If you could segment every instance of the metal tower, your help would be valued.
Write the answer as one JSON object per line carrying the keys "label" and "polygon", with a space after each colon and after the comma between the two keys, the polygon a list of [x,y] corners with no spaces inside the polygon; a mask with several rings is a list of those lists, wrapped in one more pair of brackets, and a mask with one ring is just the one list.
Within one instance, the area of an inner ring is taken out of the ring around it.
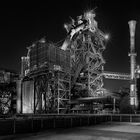
{"label": "metal tower", "polygon": [[135,45],[135,35],[136,21],[132,20],[128,22],[130,31],[130,54],[129,52],[130,60],[130,74],[131,72],[130,77],[131,77],[130,82],[130,104],[136,107],[138,106],[137,96],[136,91],[137,93],[136,86],[136,76],[135,72],[136,68],[136,60]]}
{"label": "metal tower", "polygon": [[86,97],[91,96],[95,97],[102,96],[103,92],[102,88],[103,86],[103,76],[102,74],[103,66],[105,63],[102,54],[105,48],[105,34],[98,29],[97,23],[95,19],[94,20],[95,15],[94,11],[89,11],[85,13],[84,14],[84,15],[79,16],[75,22],[73,19],[71,24],[65,24],[65,27],[68,32],[68,36],[64,43],[63,44],[61,49],[67,50],[68,49],[70,50],[71,62],[71,76],[72,74],[71,81],[71,90],[72,98],[79,97]]}

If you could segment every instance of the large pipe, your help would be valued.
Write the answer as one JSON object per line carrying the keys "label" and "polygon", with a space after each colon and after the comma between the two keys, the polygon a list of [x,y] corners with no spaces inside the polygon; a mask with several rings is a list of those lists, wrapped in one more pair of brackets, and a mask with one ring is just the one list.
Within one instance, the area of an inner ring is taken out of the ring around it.
{"label": "large pipe", "polygon": [[132,20],[128,22],[130,31],[130,54],[129,52],[130,60],[130,74],[131,72],[130,77],[131,77],[130,82],[130,105],[132,105],[136,107],[137,107],[138,104],[136,90],[136,77],[135,73],[136,65],[136,60],[135,45],[135,35],[136,21],[134,20]]}

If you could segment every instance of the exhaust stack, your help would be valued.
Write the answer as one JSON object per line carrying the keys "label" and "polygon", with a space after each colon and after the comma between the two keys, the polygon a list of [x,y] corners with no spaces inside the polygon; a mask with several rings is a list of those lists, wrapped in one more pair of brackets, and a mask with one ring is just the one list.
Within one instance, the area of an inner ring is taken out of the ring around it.
{"label": "exhaust stack", "polygon": [[137,94],[136,85],[136,76],[135,72],[136,68],[136,60],[135,45],[135,35],[136,21],[134,20],[132,20],[128,22],[130,31],[130,54],[129,52],[130,60],[130,79],[131,77],[130,82],[130,105],[131,105],[137,108],[138,104]]}

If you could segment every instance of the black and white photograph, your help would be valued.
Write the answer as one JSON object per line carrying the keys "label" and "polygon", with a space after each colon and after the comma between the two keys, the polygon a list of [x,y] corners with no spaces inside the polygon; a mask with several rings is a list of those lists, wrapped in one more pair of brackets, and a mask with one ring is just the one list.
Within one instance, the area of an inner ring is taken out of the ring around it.
{"label": "black and white photograph", "polygon": [[131,1],[113,0],[69,0],[61,1],[48,0],[44,1],[5,1],[0,4],[0,140],[140,140],[140,6],[139,2],[135,0]]}

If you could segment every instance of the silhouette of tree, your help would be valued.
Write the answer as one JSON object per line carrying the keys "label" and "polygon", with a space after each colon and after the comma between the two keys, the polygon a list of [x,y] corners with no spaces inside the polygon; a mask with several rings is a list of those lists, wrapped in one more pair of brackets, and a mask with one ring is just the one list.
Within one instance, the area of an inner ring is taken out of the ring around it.
{"label": "silhouette of tree", "polygon": [[120,96],[119,107],[120,109],[120,113],[123,114],[133,114],[134,113],[134,109],[133,108],[130,104],[130,100],[129,95],[130,89],[125,87],[122,87],[119,92]]}

